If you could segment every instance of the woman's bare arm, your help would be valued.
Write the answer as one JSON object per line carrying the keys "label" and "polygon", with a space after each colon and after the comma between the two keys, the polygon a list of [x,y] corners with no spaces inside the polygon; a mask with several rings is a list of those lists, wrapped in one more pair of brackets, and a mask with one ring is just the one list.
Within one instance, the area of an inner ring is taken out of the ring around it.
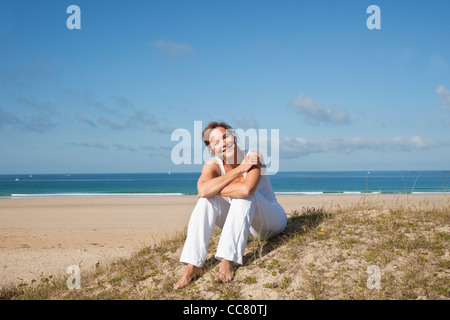
{"label": "woman's bare arm", "polygon": [[237,198],[246,198],[253,194],[256,190],[261,178],[260,169],[258,166],[254,166],[248,171],[244,180],[236,179],[232,182],[226,186],[220,191],[220,195],[223,196]]}
{"label": "woman's bare arm", "polygon": [[214,158],[208,161],[203,167],[201,175],[197,183],[198,196],[205,198],[218,194],[225,187],[238,177],[244,172],[245,167],[239,166],[231,170],[225,174],[221,176],[220,169]]}
{"label": "woman's bare arm", "polygon": [[[259,161],[260,153],[253,151],[246,156],[240,165],[222,175],[221,174],[219,166],[214,158],[210,159],[203,167],[201,175],[197,183],[198,195],[200,197],[209,197],[221,193],[223,189],[231,184],[237,178],[246,172],[249,179],[242,185],[238,184],[242,182],[235,182],[234,191],[230,188],[226,193],[234,194],[229,197],[238,197],[243,198],[247,194],[252,195],[258,184],[260,172],[259,167],[261,164]],[[257,172],[252,173],[249,178],[248,174],[255,169],[253,168],[258,168]]]}

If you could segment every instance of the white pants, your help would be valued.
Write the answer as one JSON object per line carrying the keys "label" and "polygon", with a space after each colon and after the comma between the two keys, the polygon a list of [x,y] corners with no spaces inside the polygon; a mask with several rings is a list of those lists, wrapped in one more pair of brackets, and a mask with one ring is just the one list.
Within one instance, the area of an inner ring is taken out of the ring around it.
{"label": "white pants", "polygon": [[214,226],[217,225],[222,231],[216,254],[216,258],[220,260],[224,258],[238,264],[243,264],[242,260],[249,232],[256,237],[267,238],[282,232],[286,226],[286,217],[284,209],[277,203],[271,203],[258,192],[255,192],[252,196],[243,199],[233,198],[230,203],[220,196],[214,196],[207,198],[199,198],[199,199],[193,211],[189,222],[186,241],[181,256],[180,261],[185,264],[191,264],[201,268],[207,256],[207,250]]}

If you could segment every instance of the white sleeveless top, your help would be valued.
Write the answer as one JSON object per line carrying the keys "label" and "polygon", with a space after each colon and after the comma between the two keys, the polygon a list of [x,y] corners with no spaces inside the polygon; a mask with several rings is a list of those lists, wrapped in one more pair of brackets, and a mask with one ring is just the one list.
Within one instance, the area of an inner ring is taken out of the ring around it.
{"label": "white sleeveless top", "polygon": [[[261,175],[261,178],[256,190],[258,192],[265,198],[270,202],[274,203],[278,203],[274,192],[268,175]],[[221,174],[224,175],[225,171],[222,159],[220,157],[216,156],[215,156],[217,163],[218,163],[221,170]],[[251,150],[250,151],[246,151],[245,156],[247,156],[247,155]],[[246,176],[246,173],[244,173],[244,180]]]}

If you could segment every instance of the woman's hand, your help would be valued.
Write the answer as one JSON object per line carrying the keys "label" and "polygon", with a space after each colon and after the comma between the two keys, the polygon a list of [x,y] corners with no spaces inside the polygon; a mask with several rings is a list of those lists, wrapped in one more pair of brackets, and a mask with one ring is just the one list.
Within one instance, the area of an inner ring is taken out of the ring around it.
{"label": "woman's hand", "polygon": [[253,166],[262,167],[264,166],[263,159],[259,152],[253,151],[252,151],[248,153],[248,154],[241,163],[240,166],[242,172],[248,172]]}

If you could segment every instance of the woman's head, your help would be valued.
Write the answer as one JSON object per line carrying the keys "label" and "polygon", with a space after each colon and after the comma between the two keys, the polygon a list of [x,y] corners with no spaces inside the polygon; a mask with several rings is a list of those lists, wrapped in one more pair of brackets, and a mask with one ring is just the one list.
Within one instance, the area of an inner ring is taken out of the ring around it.
{"label": "woman's head", "polygon": [[220,157],[225,160],[226,159],[233,160],[237,148],[236,143],[236,138],[233,130],[231,126],[224,122],[211,122],[204,130],[202,134],[204,143],[209,149],[212,153]]}

